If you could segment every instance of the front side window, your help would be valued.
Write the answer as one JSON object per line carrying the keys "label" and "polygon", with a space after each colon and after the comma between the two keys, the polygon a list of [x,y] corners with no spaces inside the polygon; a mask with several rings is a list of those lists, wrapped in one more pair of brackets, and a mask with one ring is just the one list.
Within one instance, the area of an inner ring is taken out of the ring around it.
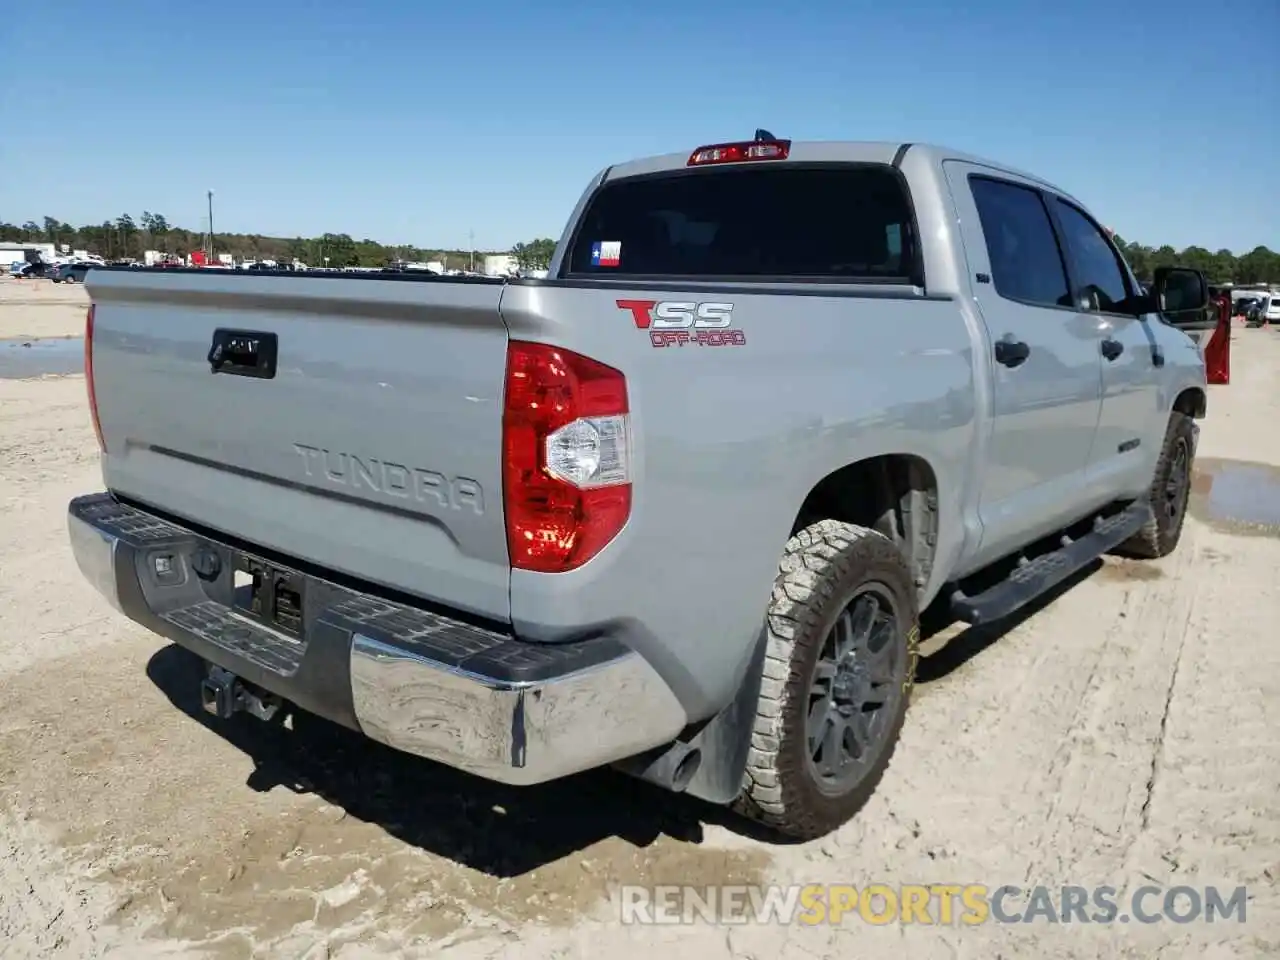
{"label": "front side window", "polygon": [[745,280],[774,278],[891,283],[908,282],[913,272],[914,252],[910,205],[902,179],[888,164],[761,165],[732,167],[629,178],[605,184],[592,199],[585,212],[568,259],[568,272],[575,275],[733,278]]}
{"label": "front side window", "polygon": [[1039,193],[1035,190],[1005,181],[971,176],[970,181],[989,257],[993,282],[1000,296],[1025,303],[1053,307],[1068,307],[1072,305],[1064,262],[1050,218]]}
{"label": "front side window", "polygon": [[1064,242],[1071,256],[1081,294],[1099,310],[1105,312],[1113,310],[1130,295],[1128,284],[1116,253],[1100,229],[1078,208],[1060,199],[1055,198],[1056,210],[1063,230]]}

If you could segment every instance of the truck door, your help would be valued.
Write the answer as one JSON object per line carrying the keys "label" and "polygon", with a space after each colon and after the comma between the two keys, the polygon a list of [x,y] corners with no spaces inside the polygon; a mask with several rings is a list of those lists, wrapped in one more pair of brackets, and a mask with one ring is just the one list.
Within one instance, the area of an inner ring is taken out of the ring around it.
{"label": "truck door", "polygon": [[1111,241],[1091,216],[1071,201],[1051,194],[1049,199],[1070,264],[1076,302],[1082,316],[1095,324],[1101,338],[1099,348],[1102,361],[1102,407],[1089,461],[1089,483],[1099,499],[1112,497],[1118,492],[1141,494],[1149,485],[1164,434],[1167,412],[1161,409],[1156,341],[1147,319],[1113,312],[1109,307],[1140,291]]}
{"label": "truck door", "polygon": [[1082,486],[1101,409],[1101,338],[1094,321],[1077,311],[1069,285],[1065,258],[1057,239],[1045,196],[1038,184],[976,164],[948,161],[944,165],[972,275],[969,280],[989,337],[992,389],[990,426],[979,489],[979,513],[984,531],[974,564],[983,565],[1082,516],[1089,509]]}

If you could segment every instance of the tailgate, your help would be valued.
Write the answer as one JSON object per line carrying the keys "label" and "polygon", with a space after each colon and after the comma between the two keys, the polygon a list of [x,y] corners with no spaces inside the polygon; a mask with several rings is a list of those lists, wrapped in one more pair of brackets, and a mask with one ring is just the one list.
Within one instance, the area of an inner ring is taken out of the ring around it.
{"label": "tailgate", "polygon": [[[139,271],[91,271],[87,287],[95,306],[93,349],[94,384],[105,445],[103,478],[108,489],[236,538],[327,568],[493,618],[509,618],[509,572],[501,500],[501,412],[507,333],[498,311],[502,283],[417,279],[186,273]],[[247,332],[248,341],[264,348],[275,338],[277,357],[274,377],[212,373],[209,354],[218,329]]]}

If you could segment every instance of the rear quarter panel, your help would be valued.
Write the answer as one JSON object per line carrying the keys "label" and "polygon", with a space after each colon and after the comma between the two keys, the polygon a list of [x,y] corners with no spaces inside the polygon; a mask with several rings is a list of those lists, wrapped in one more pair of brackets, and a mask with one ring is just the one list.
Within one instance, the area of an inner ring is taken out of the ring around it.
{"label": "rear quarter panel", "polygon": [[[943,572],[962,547],[961,502],[976,425],[971,336],[956,302],[909,295],[850,296],[846,289],[811,292],[698,286],[651,288],[569,281],[518,282],[506,288],[500,309],[513,339],[547,342],[574,350],[621,370],[626,374],[636,450],[632,517],[618,538],[579,571],[551,576],[513,570],[511,586],[512,618],[518,634],[552,641],[596,627],[618,631],[655,664],[695,720],[716,711],[733,693],[759,633],[781,553],[803,500],[821,478],[851,462],[884,453],[911,453],[928,461],[938,478],[943,519],[936,569]],[[746,335],[743,346],[654,346],[619,299],[732,302],[733,328]]]}

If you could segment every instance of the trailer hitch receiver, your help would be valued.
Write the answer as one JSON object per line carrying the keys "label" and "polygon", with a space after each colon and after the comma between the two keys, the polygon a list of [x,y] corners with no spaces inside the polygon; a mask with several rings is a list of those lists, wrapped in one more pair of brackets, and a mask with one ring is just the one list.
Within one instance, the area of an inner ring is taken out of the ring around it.
{"label": "trailer hitch receiver", "polygon": [[235,712],[244,711],[263,721],[271,720],[281,708],[282,702],[278,697],[253,687],[222,667],[210,665],[206,676],[201,684],[201,704],[204,711],[221,719],[230,719]]}

